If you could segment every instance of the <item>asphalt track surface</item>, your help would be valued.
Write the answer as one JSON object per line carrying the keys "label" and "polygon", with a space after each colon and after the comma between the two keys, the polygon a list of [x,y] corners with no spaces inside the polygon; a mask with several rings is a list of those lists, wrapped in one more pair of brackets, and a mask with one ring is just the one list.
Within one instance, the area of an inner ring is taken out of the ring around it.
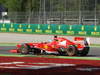
{"label": "asphalt track surface", "polygon": [[[100,47],[90,47],[90,50],[87,56],[85,57],[100,57]],[[17,49],[16,48],[15,46],[0,46],[0,54],[12,54],[14,53],[10,53],[9,50],[13,49]]]}

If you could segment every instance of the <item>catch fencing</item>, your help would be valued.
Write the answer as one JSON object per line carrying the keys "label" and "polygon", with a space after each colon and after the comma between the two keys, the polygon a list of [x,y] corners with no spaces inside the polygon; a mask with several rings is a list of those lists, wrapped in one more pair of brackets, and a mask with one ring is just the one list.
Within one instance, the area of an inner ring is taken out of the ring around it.
{"label": "catch fencing", "polygon": [[83,12],[75,11],[67,11],[61,12],[61,11],[59,12],[44,12],[46,13],[42,12],[8,12],[8,15],[6,17],[2,17],[2,20],[4,20],[0,23],[6,23],[3,21],[6,21],[10,23],[17,23],[24,24],[22,23],[27,24],[62,24],[73,25],[77,24],[75,25],[100,25],[100,14],[99,14],[100,12],[98,11],[97,10],[96,15],[94,11],[81,11]]}

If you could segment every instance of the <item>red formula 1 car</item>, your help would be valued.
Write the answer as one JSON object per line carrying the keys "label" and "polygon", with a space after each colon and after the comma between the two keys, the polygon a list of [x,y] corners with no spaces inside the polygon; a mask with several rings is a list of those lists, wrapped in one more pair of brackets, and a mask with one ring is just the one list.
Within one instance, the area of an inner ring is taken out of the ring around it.
{"label": "red formula 1 car", "polygon": [[10,50],[10,52],[15,52],[23,54],[31,54],[29,53],[34,54],[56,54],[61,55],[76,56],[86,56],[88,54],[90,46],[89,48],[89,44],[86,38],[80,37],[76,37],[75,36],[74,41],[71,41],[65,38],[61,37],[54,36],[54,38],[51,42],[47,42],[35,43],[27,43],[19,44],[17,45],[17,49],[13,50]]}

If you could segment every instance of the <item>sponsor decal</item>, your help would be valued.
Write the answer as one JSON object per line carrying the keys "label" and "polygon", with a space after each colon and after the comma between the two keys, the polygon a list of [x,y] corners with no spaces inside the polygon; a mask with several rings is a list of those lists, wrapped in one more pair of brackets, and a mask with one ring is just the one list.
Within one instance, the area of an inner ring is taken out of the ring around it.
{"label": "sponsor decal", "polygon": [[48,46],[46,45],[43,46],[45,47],[43,48],[48,49]]}

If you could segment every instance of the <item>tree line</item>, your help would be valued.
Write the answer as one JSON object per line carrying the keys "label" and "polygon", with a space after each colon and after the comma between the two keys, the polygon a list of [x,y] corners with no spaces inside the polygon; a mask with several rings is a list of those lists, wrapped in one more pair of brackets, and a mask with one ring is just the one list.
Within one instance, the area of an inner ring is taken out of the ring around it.
{"label": "tree line", "polygon": [[[7,11],[10,12],[14,12],[12,11],[16,12],[14,11],[19,12],[29,12],[32,11],[30,12],[35,11],[44,11],[42,10],[49,11],[78,11],[81,7],[81,10],[94,10],[95,6],[95,0],[0,0],[0,4],[4,6],[6,9],[7,7]],[[96,7],[98,11],[100,8],[100,0],[97,0]]]}

